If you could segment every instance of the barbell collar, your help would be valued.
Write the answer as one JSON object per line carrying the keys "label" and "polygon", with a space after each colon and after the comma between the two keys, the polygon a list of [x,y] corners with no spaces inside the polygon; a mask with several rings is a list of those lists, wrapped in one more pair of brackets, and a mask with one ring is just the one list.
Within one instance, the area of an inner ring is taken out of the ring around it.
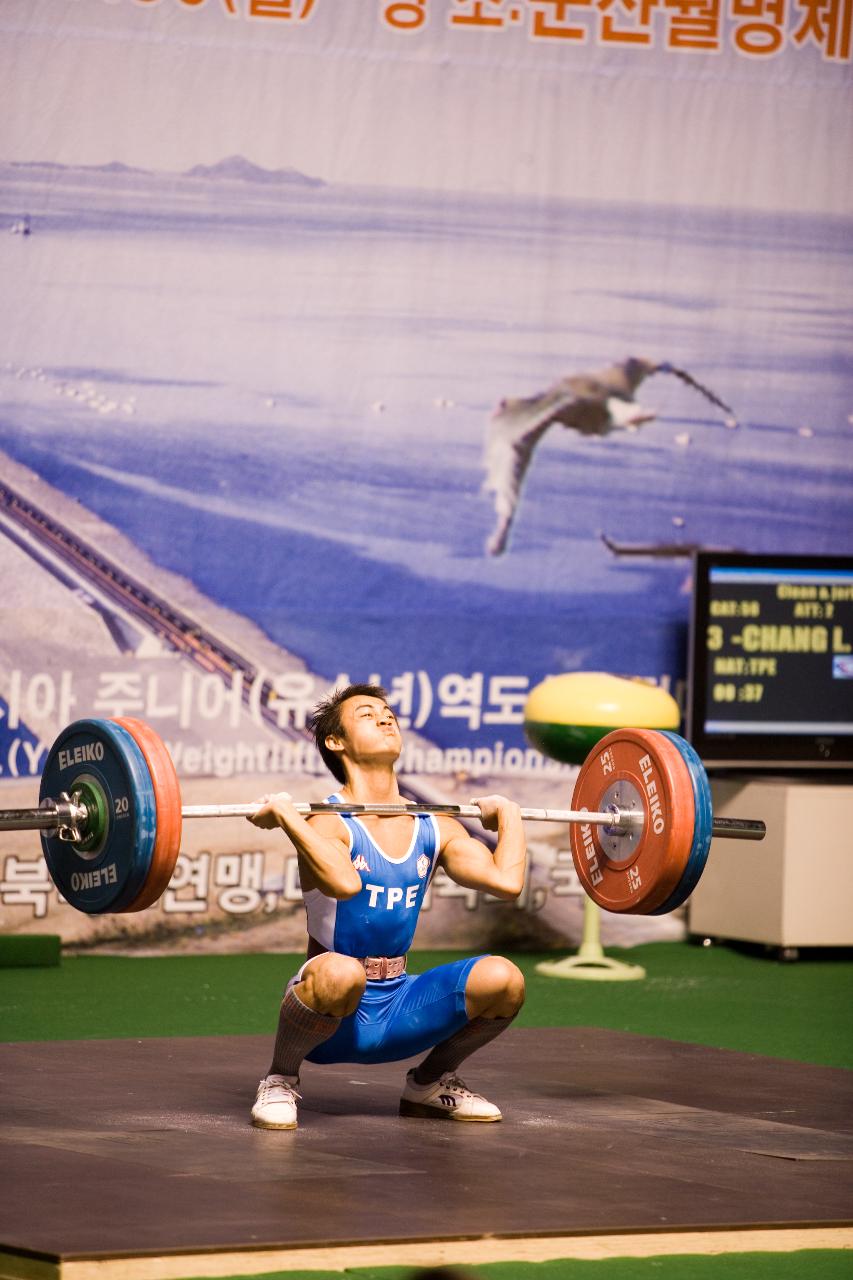
{"label": "barbell collar", "polygon": [[85,805],[75,803],[73,799],[64,795],[57,799],[45,800],[39,808],[0,810],[0,830],[52,830],[70,828],[84,828],[89,815]]}

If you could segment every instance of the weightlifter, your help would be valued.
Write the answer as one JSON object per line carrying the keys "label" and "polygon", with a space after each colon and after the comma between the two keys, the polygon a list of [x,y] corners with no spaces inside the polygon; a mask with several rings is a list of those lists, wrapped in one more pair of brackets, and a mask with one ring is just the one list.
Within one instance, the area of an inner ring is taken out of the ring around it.
{"label": "weightlifter", "polygon": [[[288,984],[281,1006],[272,1063],[259,1087],[251,1115],[254,1126],[272,1129],[295,1129],[300,1068],[303,1060],[319,1063],[397,1061],[430,1051],[406,1076],[398,1111],[404,1116],[482,1123],[501,1120],[500,1108],[466,1086],[456,1073],[463,1060],[507,1029],[524,1001],[524,978],[516,966],[500,956],[482,955],[442,965],[417,976],[406,974],[406,959],[427,887],[439,865],[457,883],[510,901],[520,895],[525,877],[526,848],[519,806],[499,795],[478,798],[484,828],[498,832],[494,853],[451,816],[298,814],[286,792],[269,795],[249,820],[263,829],[282,828],[296,847],[308,929],[307,960]],[[394,768],[403,747],[398,723],[381,686],[358,684],[339,690],[317,706],[311,721],[316,744],[327,767],[342,786],[329,800],[359,804],[402,804]]]}

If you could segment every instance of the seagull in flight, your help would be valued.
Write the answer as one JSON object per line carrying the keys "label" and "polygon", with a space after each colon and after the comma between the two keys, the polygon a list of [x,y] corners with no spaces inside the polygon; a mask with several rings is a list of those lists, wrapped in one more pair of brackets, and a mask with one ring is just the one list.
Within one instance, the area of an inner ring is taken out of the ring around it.
{"label": "seagull in flight", "polygon": [[642,407],[633,399],[637,388],[646,377],[656,373],[672,373],[729,414],[733,411],[687,373],[666,362],[654,362],[640,357],[630,357],[599,372],[566,376],[542,392],[528,398],[502,399],[490,422],[485,451],[486,476],[483,489],[493,492],[497,523],[485,547],[490,555],[499,555],[505,551],[527,471],[539,441],[554,422],[585,435],[604,436],[618,429],[636,430],[638,426],[655,418],[655,411]]}

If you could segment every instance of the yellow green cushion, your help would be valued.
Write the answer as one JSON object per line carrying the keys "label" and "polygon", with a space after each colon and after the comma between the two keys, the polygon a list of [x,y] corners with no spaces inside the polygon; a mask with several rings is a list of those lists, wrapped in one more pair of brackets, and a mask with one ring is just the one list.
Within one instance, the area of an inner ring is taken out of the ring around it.
{"label": "yellow green cushion", "polygon": [[596,672],[575,672],[549,677],[531,690],[525,707],[524,726],[528,741],[545,755],[563,762],[581,764],[602,737],[616,728],[629,727],[678,730],[680,714],[676,700],[663,689],[640,680],[623,678]]}

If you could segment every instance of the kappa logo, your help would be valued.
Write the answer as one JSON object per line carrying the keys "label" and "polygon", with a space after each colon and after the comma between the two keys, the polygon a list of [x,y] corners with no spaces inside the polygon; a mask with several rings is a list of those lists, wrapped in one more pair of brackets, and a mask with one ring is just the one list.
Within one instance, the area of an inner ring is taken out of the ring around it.
{"label": "kappa logo", "polygon": [[370,871],[369,865],[362,854],[359,854],[352,860],[354,868],[358,871]]}
{"label": "kappa logo", "polygon": [[420,878],[424,879],[428,872],[430,864],[430,859],[425,853],[419,856],[416,864],[417,872]]}

